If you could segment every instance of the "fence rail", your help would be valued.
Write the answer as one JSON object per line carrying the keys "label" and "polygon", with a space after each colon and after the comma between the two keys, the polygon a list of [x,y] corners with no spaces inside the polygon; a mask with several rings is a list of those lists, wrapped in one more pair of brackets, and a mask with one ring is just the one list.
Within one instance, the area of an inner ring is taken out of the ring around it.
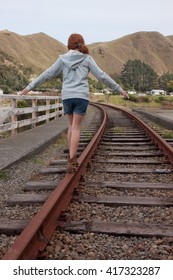
{"label": "fence rail", "polygon": [[[60,116],[63,114],[63,107],[61,99],[59,96],[33,96],[29,95],[25,96],[4,94],[0,96],[1,106],[4,101],[7,105],[8,103],[8,107],[0,107],[0,118],[6,122],[1,124],[0,125],[0,133],[5,133],[3,132],[11,131],[12,136],[18,134],[18,128],[25,127],[29,125],[33,128],[39,123],[43,121],[47,122]],[[22,101],[22,107],[20,106]],[[23,117],[20,116],[23,115]]]}

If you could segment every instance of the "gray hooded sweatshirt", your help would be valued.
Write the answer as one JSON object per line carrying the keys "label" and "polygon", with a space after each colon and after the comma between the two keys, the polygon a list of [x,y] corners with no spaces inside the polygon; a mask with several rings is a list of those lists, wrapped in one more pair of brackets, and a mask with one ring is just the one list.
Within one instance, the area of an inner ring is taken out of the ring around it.
{"label": "gray hooded sweatshirt", "polygon": [[63,75],[62,98],[62,100],[72,98],[80,98],[84,99],[89,100],[89,96],[88,75],[90,71],[99,81],[112,89],[113,91],[121,93],[122,89],[117,83],[98,67],[94,60],[90,55],[84,54],[78,51],[74,50],[69,50],[65,55],[60,55],[56,62],[52,66],[46,70],[26,87],[29,91],[49,80],[53,78],[58,76],[62,71]]}

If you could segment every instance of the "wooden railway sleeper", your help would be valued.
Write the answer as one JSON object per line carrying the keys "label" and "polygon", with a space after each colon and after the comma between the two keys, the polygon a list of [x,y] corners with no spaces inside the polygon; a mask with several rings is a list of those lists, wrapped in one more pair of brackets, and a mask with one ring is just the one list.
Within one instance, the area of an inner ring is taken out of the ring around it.
{"label": "wooden railway sleeper", "polygon": [[[92,222],[86,222],[88,223],[84,223],[83,227],[85,227],[85,230],[89,231],[98,232],[99,222],[95,222],[95,224]],[[40,229],[39,228],[38,235],[39,236],[41,243],[43,240],[43,243],[48,241],[47,237],[43,234],[44,230],[43,223]],[[111,223],[107,223],[100,222],[100,227],[103,227],[103,223],[105,227],[105,233],[107,232],[108,234],[108,228],[110,227]],[[132,229],[128,228],[126,232],[123,234],[128,234]],[[110,199],[110,202],[108,201],[104,202],[107,204],[107,203],[114,203],[114,201],[112,202]],[[169,203],[167,204],[172,206],[172,201],[171,199]],[[165,232],[165,227],[162,227],[161,231]],[[123,229],[121,232],[121,229],[118,233],[118,234],[122,234],[123,233]],[[114,226],[112,223],[112,227],[114,227],[118,228],[116,224]],[[82,182],[82,175],[81,177],[80,175],[80,182]],[[84,170],[88,164],[89,163],[85,164]],[[145,201],[142,201],[141,204],[146,203]],[[121,199],[118,196],[117,200]],[[171,236],[173,235],[171,229]],[[163,203],[164,202],[160,202],[159,200],[159,203]],[[67,218],[65,217],[64,217],[63,220]],[[60,221],[61,219],[61,214],[60,216]],[[57,222],[57,224],[59,220],[58,218]],[[75,199],[75,195],[73,198]],[[85,198],[87,202],[88,202],[86,198]],[[99,202],[102,203],[102,202],[103,201]],[[157,201],[155,202],[156,204],[157,202]],[[39,251],[41,251],[40,248]],[[62,216],[63,218],[63,213]],[[117,203],[116,201],[115,203]],[[122,203],[124,203],[123,201]],[[112,232],[114,232],[113,230]],[[132,233],[134,233],[133,231]],[[154,142],[155,144],[155,141]],[[170,157],[169,158],[170,160]]]}

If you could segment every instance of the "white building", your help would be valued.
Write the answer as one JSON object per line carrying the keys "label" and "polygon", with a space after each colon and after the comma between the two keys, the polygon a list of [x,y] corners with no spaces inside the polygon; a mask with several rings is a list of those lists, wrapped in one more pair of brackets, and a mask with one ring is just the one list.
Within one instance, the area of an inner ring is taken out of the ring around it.
{"label": "white building", "polygon": [[138,93],[134,90],[130,90],[126,92],[129,94],[134,94]]}
{"label": "white building", "polygon": [[161,89],[153,89],[152,91],[151,89],[151,94],[154,95],[166,95],[166,91],[165,91]]}

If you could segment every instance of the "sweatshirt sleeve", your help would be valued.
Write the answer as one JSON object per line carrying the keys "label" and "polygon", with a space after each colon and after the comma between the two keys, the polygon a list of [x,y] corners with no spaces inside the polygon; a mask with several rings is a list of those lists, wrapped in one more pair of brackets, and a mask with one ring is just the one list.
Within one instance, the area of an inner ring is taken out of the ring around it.
{"label": "sweatshirt sleeve", "polygon": [[110,76],[100,69],[92,57],[90,56],[89,64],[89,68],[92,74],[102,83],[109,87],[114,91],[118,93],[121,93],[123,91],[119,84],[116,83]]}
{"label": "sweatshirt sleeve", "polygon": [[58,58],[56,62],[49,68],[47,69],[42,73],[25,88],[30,91],[31,90],[42,84],[51,79],[57,76],[61,73],[62,69],[62,63],[60,59]]}

